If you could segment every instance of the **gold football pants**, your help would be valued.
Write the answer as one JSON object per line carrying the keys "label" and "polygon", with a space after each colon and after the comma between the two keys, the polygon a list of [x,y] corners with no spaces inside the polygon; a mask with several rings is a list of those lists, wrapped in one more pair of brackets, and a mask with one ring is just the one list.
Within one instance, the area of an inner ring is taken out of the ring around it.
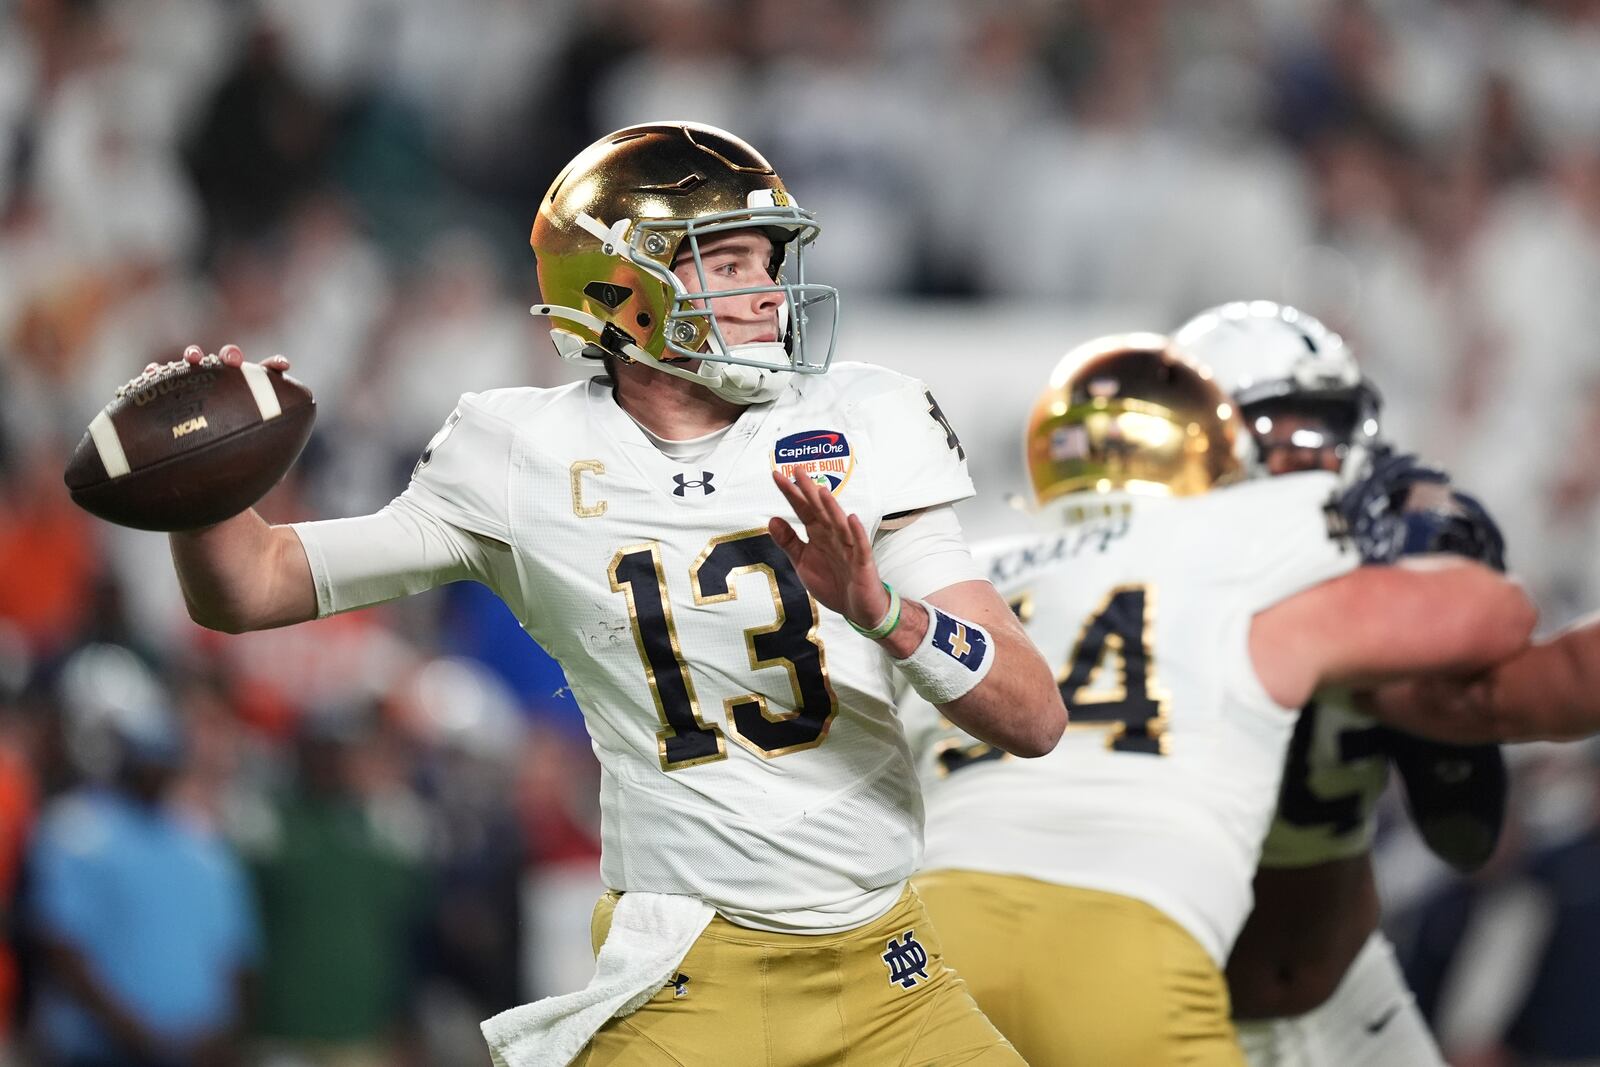
{"label": "gold football pants", "polygon": [[[635,1013],[609,1022],[595,1036],[572,1067],[896,1067],[1021,1066],[1023,1061],[978,1009],[963,981],[945,965],[940,945],[921,900],[909,889],[888,913],[866,926],[843,933],[812,936],[769,933],[743,928],[716,916],[688,953],[672,980]],[[610,892],[596,905],[592,930],[597,951],[608,930],[617,895]]]}
{"label": "gold football pants", "polygon": [[1245,1067],[1232,1025],[1225,979],[1214,962],[1188,932],[1156,908],[1130,897],[1008,876],[945,870],[918,874],[915,884],[940,932],[951,964],[966,980],[978,1004],[1033,1067]]}

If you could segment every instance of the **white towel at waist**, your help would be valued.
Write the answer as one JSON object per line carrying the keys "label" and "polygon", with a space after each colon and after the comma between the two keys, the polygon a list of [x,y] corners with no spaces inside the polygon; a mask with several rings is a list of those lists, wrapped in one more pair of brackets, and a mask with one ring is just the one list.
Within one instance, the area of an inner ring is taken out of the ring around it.
{"label": "white towel at waist", "polygon": [[490,1049],[494,1067],[567,1067],[609,1019],[628,1015],[648,1001],[668,981],[715,913],[713,907],[697,897],[629,891],[620,897],[613,912],[609,931],[597,957],[595,975],[584,989],[509,1009],[480,1024]]}

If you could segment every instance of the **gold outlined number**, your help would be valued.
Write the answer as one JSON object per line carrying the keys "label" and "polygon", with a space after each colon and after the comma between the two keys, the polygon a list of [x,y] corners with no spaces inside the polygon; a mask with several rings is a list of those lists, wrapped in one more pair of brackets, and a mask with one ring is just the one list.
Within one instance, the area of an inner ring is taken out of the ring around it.
{"label": "gold outlined number", "polygon": [[[1169,695],[1160,691],[1156,678],[1153,644],[1154,591],[1144,584],[1121,586],[1110,591],[1095,612],[1087,619],[1058,680],[1062,697],[1069,713],[1069,729],[1080,727],[1108,730],[1108,747],[1116,751],[1164,755]],[[1092,687],[1108,656],[1115,660],[1116,684],[1101,688]]]}
{"label": "gold outlined number", "polygon": [[[1058,677],[1060,692],[1069,712],[1068,729],[1093,729],[1107,732],[1107,745],[1112,751],[1164,755],[1169,696],[1160,691],[1156,678],[1153,645],[1154,591],[1144,584],[1113,588],[1086,621]],[[1009,753],[982,742],[954,738],[940,742],[934,753],[940,775],[948,775],[974,765],[1010,759]],[[1013,610],[1025,624],[1033,606],[1030,592],[1011,602]],[[1110,686],[1094,686],[1102,669],[1115,669],[1116,681]],[[1105,663],[1108,655],[1114,659],[1114,668]]]}
{"label": "gold outlined number", "polygon": [[683,660],[673,619],[658,542],[648,542],[618,550],[609,567],[611,589],[626,596],[636,646],[645,668],[646,677],[663,729],[657,732],[659,758],[666,771],[722,760],[727,755],[722,730],[701,720],[691,677]]}
{"label": "gold outlined number", "polygon": [[[751,668],[782,667],[788,672],[793,699],[789,708],[774,712],[765,696],[751,692],[725,701],[726,724],[736,740],[764,760],[821,745],[837,712],[837,701],[829,680],[824,649],[816,634],[821,621],[815,604],[787,558],[763,528],[713,538],[690,569],[690,582],[697,606],[736,600],[735,578],[754,571],[765,575],[776,614],[774,624],[745,630],[744,638]],[[726,758],[722,730],[702,721],[690,669],[683,657],[671,613],[658,542],[649,542],[619,550],[610,567],[612,590],[626,594],[636,642],[663,728],[657,735],[662,768],[671,771]]]}

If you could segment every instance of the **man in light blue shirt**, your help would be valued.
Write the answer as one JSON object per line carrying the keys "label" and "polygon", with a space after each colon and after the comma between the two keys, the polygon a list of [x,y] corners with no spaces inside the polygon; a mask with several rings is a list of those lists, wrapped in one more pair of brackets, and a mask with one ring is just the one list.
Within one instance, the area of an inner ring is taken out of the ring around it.
{"label": "man in light blue shirt", "polygon": [[184,757],[180,734],[168,710],[145,707],[130,713],[122,708],[109,724],[119,756],[110,785],[85,787],[61,796],[42,815],[30,854],[29,922],[41,959],[36,1028],[46,1062],[64,1067],[195,1067],[225,1060],[235,1049],[243,1012],[243,984],[258,954],[258,931],[248,884],[230,849],[219,839],[191,825],[165,803],[167,788]]}

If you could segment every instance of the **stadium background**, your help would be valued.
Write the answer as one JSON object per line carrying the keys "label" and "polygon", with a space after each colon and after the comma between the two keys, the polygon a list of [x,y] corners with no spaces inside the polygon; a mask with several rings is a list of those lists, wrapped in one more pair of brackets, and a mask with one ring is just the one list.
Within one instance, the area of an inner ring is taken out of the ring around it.
{"label": "stadium background", "polygon": [[[119,382],[191,342],[288,355],[320,400],[318,431],[295,473],[261,508],[276,521],[372,511],[401,488],[416,455],[463,390],[570,378],[527,308],[536,293],[526,235],[538,198],[563,162],[597,135],[635,121],[685,116],[731,128],[760,148],[825,226],[814,273],[844,291],[840,358],[883,362],[927,379],[967,445],[981,496],[960,510],[975,537],[1015,528],[1022,412],[1062,351],[1102,331],[1170,328],[1205,305],[1246,296],[1292,301],[1342,331],[1386,396],[1390,436],[1445,464],[1503,520],[1513,560],[1554,627],[1600,604],[1600,299],[1600,3],[1595,0],[1088,0],[1076,3],[934,0],[0,0],[0,874],[15,952],[0,962],[0,1024],[16,1063],[42,1062],[26,1049],[27,909],[14,899],[31,828],[45,805],[98,774],[138,670],[102,646],[128,648],[163,686],[189,740],[176,799],[253,863],[279,831],[272,809],[301,759],[334,752],[344,789],[383,833],[359,860],[408,893],[380,903],[337,880],[312,905],[274,916],[279,944],[342,929],[367,966],[319,971],[315,953],[261,964],[316,987],[324,1036],[361,1036],[394,1063],[486,1063],[473,1022],[517,1000],[582,984],[588,969],[586,916],[595,891],[594,763],[560,679],[489,595],[469,586],[286,631],[223,638],[187,623],[161,537],[109,528],[72,509],[58,481],[67,451]],[[1456,1064],[1600,1063],[1600,846],[1595,769],[1588,746],[1518,746],[1512,829],[1489,872],[1461,883],[1420,850],[1400,815],[1387,819],[1378,857],[1389,926]]]}

